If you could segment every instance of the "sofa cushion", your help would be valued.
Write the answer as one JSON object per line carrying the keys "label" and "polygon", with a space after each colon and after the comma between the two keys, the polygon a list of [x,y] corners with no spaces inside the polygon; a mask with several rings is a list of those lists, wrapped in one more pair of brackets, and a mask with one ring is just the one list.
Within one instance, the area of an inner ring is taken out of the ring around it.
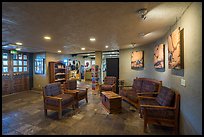
{"label": "sofa cushion", "polygon": [[87,93],[86,90],[84,90],[80,89],[78,93],[78,95],[79,97],[86,96]]}
{"label": "sofa cushion", "polygon": [[119,95],[122,96],[126,97],[129,92],[133,90],[131,89],[126,88],[128,89],[123,88],[125,89],[120,89],[119,91]]}
{"label": "sofa cushion", "polygon": [[133,86],[132,87],[135,92],[141,92],[142,84],[142,80],[138,79],[134,79],[133,82]]}
{"label": "sofa cushion", "polygon": [[104,80],[104,84],[108,85],[112,85],[116,83],[116,77],[108,76],[106,76]]}
{"label": "sofa cushion", "polygon": [[134,102],[137,102],[138,101],[137,94],[135,91],[128,91],[126,95],[127,98]]}
{"label": "sofa cushion", "polygon": [[172,104],[173,98],[174,100],[175,93],[169,88],[162,86],[160,91],[157,97],[156,96],[156,100],[160,105],[165,106],[171,106]]}
{"label": "sofa cushion", "polygon": [[68,79],[66,82],[66,86],[68,87],[65,87],[69,90],[75,90],[77,87],[77,80],[71,79],[73,80]]}
{"label": "sofa cushion", "polygon": [[101,86],[101,90],[109,91],[110,90],[111,92],[112,88],[112,85],[107,85],[105,84]]}
{"label": "sofa cushion", "polygon": [[[62,99],[62,106],[64,106],[72,102],[73,100],[74,102],[74,96],[70,94],[60,94],[55,97],[63,98]],[[46,104],[55,106],[59,106],[58,100],[57,99],[55,100],[47,98],[46,100]]]}
{"label": "sofa cushion", "polygon": [[58,81],[57,83],[51,83],[46,85],[44,89],[46,97],[47,96],[55,96],[59,94],[61,94],[61,85]]}
{"label": "sofa cushion", "polygon": [[147,108],[147,117],[155,118],[166,119],[174,119],[175,117],[174,110],[162,109],[151,108]]}
{"label": "sofa cushion", "polygon": [[154,105],[159,106],[159,103],[154,99],[140,99],[139,103],[141,104],[139,105]]}
{"label": "sofa cushion", "polygon": [[143,80],[142,85],[141,93],[142,92],[156,92],[158,89],[159,85],[156,83],[149,81]]}

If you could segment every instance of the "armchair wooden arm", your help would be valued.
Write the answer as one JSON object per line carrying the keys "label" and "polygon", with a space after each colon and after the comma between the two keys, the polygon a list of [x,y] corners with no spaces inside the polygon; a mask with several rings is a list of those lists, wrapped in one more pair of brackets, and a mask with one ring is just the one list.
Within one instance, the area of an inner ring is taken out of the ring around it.
{"label": "armchair wooden arm", "polygon": [[84,89],[88,91],[88,87],[76,87],[76,89]]}
{"label": "armchair wooden arm", "polygon": [[156,97],[144,96],[138,96],[139,99],[155,99]]}
{"label": "armchair wooden arm", "polygon": [[45,99],[58,100],[62,101],[62,98],[53,96],[45,96]]}
{"label": "armchair wooden arm", "polygon": [[137,93],[137,95],[148,95],[155,94],[159,94],[159,92],[140,92],[142,93]]}
{"label": "armchair wooden arm", "polygon": [[175,107],[163,106],[149,105],[140,105],[140,107],[148,108],[152,108],[163,109],[175,110]]}
{"label": "armchair wooden arm", "polygon": [[123,85],[122,87],[133,87],[130,85],[125,85],[127,86]]}

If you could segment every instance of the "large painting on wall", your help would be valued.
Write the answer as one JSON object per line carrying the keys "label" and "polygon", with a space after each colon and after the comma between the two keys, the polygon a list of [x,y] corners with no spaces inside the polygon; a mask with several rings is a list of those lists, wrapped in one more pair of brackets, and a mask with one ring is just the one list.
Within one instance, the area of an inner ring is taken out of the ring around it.
{"label": "large painting on wall", "polygon": [[155,46],[154,53],[154,67],[157,68],[164,68],[164,67],[165,61],[164,63],[165,59],[164,60],[165,55],[164,44],[160,44],[160,45]]}
{"label": "large painting on wall", "polygon": [[180,27],[178,28],[172,32],[172,33],[168,38],[168,63],[169,69],[182,69],[183,67],[182,56],[181,49],[182,51],[182,46],[183,42],[182,44],[183,36],[182,38]]}
{"label": "large painting on wall", "polygon": [[144,67],[144,51],[134,51],[133,53],[132,51],[131,60],[131,69],[140,68]]}

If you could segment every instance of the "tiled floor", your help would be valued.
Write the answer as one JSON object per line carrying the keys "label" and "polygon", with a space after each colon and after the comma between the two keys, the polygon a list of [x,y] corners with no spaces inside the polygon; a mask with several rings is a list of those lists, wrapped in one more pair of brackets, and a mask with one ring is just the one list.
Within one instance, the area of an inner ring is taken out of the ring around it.
{"label": "tiled floor", "polygon": [[48,116],[46,117],[44,116],[43,105],[43,101],[42,94],[37,91],[29,91],[21,92],[17,94],[2,97],[2,135],[34,135],[32,134],[40,135],[102,135],[168,135],[172,133],[172,129],[170,128],[150,125],[148,129],[148,133],[143,133],[143,119],[139,118],[138,110],[124,101],[122,101],[122,113],[118,114],[108,114],[104,109],[101,104],[99,95],[91,90],[91,85],[86,83],[80,83],[90,87],[88,94],[88,105],[84,99],[79,102],[79,108],[74,110],[73,111],[71,107],[61,113],[63,114],[61,121],[57,119],[57,112],[52,111],[48,109]]}

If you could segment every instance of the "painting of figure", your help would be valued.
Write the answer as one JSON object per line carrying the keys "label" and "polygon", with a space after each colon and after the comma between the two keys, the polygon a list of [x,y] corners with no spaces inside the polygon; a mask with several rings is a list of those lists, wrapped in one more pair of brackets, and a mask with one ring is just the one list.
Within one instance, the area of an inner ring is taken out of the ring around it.
{"label": "painting of figure", "polygon": [[144,67],[144,51],[134,51],[133,53],[132,51],[131,60],[131,69],[137,68],[141,68]]}
{"label": "painting of figure", "polygon": [[164,54],[165,52],[164,48],[164,44],[159,44],[161,45],[157,45],[154,50],[154,67],[157,68],[164,68],[164,63],[165,65],[164,60],[164,56],[165,58]]}
{"label": "painting of figure", "polygon": [[177,28],[168,38],[168,63],[169,69],[180,69],[182,68],[181,59],[181,33],[180,28]]}

